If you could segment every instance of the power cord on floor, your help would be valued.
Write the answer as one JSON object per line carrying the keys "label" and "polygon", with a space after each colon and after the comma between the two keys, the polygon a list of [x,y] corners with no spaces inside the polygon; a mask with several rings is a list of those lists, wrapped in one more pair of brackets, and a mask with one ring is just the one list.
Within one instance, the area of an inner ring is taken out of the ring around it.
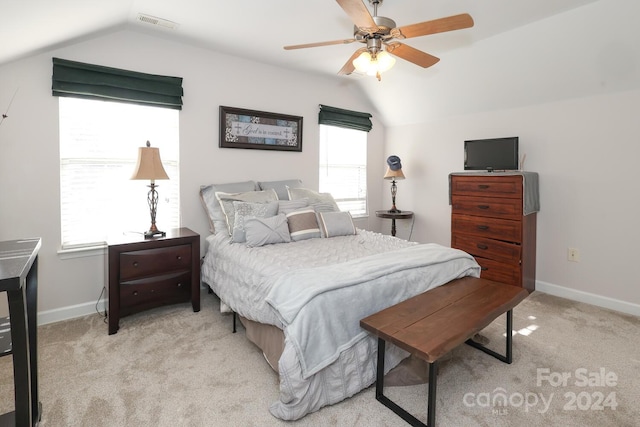
{"label": "power cord on floor", "polygon": [[414,226],[415,220],[415,215],[412,215],[412,221],[411,223],[409,236],[407,240],[410,241],[411,241],[412,234]]}
{"label": "power cord on floor", "polygon": [[103,285],[103,287],[100,294],[95,306],[96,311],[99,315],[103,317],[104,324],[105,323],[107,323],[107,313],[106,306],[103,313],[101,313],[98,307],[99,304],[101,299],[102,299],[104,294],[106,290],[106,289]]}

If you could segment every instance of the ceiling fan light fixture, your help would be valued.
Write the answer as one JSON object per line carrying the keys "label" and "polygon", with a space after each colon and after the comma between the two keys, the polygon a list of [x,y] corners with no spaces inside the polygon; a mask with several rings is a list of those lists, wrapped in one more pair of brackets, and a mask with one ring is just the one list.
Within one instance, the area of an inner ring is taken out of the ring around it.
{"label": "ceiling fan light fixture", "polygon": [[364,73],[370,76],[378,76],[382,73],[392,68],[396,61],[394,57],[389,54],[385,51],[380,51],[374,57],[368,52],[363,52],[353,61],[353,65],[358,72]]}
{"label": "ceiling fan light fixture", "polygon": [[368,71],[370,63],[371,63],[371,57],[370,53],[365,51],[360,54],[357,58],[353,60],[353,64],[355,68],[358,72],[366,73]]}

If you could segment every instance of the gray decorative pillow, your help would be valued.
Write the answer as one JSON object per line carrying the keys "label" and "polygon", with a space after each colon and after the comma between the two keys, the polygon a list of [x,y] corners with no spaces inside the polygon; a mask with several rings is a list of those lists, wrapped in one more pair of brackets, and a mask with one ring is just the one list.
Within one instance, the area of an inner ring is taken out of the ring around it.
{"label": "gray decorative pillow", "polygon": [[245,217],[246,246],[253,247],[262,246],[267,244],[284,243],[290,242],[291,240],[287,224],[287,218],[283,213],[269,218],[249,217]]}
{"label": "gray decorative pillow", "polygon": [[319,205],[321,211],[340,211],[333,197],[330,193],[320,193],[311,189],[301,188],[293,188],[289,187],[288,190],[290,200],[297,200],[305,198],[309,200],[309,206]]}
{"label": "gray decorative pillow", "polygon": [[276,191],[279,200],[289,200],[289,196],[288,194],[287,187],[294,188],[298,188],[302,186],[302,181],[298,179],[293,179],[289,180],[272,181],[264,182],[258,182],[259,189],[263,190],[272,189]]}
{"label": "gray decorative pillow", "polygon": [[320,229],[319,229],[315,211],[311,208],[303,208],[286,214],[291,240],[298,241],[313,238],[317,238],[321,237]]}
{"label": "gray decorative pillow", "polygon": [[295,210],[310,206],[307,199],[301,199],[299,200],[279,200],[278,202],[279,208],[278,213],[282,213],[287,214]]}
{"label": "gray decorative pillow", "polygon": [[356,235],[356,229],[351,216],[350,212],[320,212],[316,215],[318,216],[318,221],[323,237],[330,237],[352,235]]}
{"label": "gray decorative pillow", "polygon": [[257,183],[253,181],[221,184],[213,184],[205,186],[201,186],[200,191],[200,198],[208,218],[211,232],[215,234],[224,231],[228,231],[226,222],[226,218],[223,212],[219,202],[215,195],[216,192],[225,192],[232,193],[252,191],[258,190]]}
{"label": "gray decorative pillow", "polygon": [[241,243],[246,241],[245,226],[244,228],[245,218],[250,216],[263,218],[275,216],[278,212],[278,202],[274,201],[265,203],[257,203],[251,202],[233,201],[233,205],[235,213],[234,225],[232,231],[232,242]]}
{"label": "gray decorative pillow", "polygon": [[270,189],[271,190],[259,191],[253,191],[241,193],[234,193],[216,192],[215,194],[221,206],[223,214],[225,215],[226,219],[227,232],[231,235],[235,221],[235,211],[233,205],[233,201],[241,201],[265,203],[271,201],[277,201],[277,196],[274,190]]}

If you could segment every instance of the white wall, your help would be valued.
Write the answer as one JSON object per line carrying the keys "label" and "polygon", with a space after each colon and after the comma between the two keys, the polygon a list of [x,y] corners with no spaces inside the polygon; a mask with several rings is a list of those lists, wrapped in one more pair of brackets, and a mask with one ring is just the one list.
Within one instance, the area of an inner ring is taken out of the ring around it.
{"label": "white wall", "polygon": [[[19,88],[8,117],[0,127],[0,240],[39,236],[43,239],[40,261],[39,308],[41,321],[49,321],[92,310],[104,284],[104,256],[93,256],[65,259],[58,254],[60,239],[58,122],[58,99],[51,95],[52,57],[56,57],[150,73],[184,77],[184,107],[180,114],[181,208],[182,224],[201,234],[202,247],[209,227],[198,196],[199,185],[246,180],[270,180],[300,178],[310,188],[318,188],[318,105],[323,104],[373,113],[374,128],[369,134],[370,164],[381,164],[385,131],[357,87],[342,79],[319,77],[285,70],[129,31],[119,31],[0,66],[0,104],[6,105],[15,89]],[[303,116],[303,153],[255,150],[223,149],[218,147],[218,109],[222,105]],[[371,175],[370,205],[375,208],[380,205],[379,176]],[[369,221],[364,219],[358,226],[369,227]]]}
{"label": "white wall", "polygon": [[[634,271],[640,232],[635,224],[640,207],[637,160],[640,156],[640,130],[638,116],[640,109],[640,27],[628,24],[633,11],[639,8],[637,2],[604,1],[486,40],[472,52],[460,53],[456,60],[461,69],[473,70],[479,66],[481,73],[469,72],[455,81],[434,79],[432,85],[447,97],[465,104],[470,88],[479,87],[468,100],[474,112],[448,110],[449,115],[434,112],[419,123],[387,127],[387,150],[402,157],[407,179],[398,185],[403,207],[417,212],[415,234],[419,241],[433,241],[448,245],[450,241],[450,207],[448,203],[448,173],[463,169],[463,140],[507,136],[520,136],[520,151],[527,154],[525,169],[540,173],[541,210],[538,215],[537,246],[537,288],[544,291],[640,315],[640,281]],[[579,248],[581,260],[577,263],[567,261],[567,247]],[[517,97],[508,95],[518,89]]]}

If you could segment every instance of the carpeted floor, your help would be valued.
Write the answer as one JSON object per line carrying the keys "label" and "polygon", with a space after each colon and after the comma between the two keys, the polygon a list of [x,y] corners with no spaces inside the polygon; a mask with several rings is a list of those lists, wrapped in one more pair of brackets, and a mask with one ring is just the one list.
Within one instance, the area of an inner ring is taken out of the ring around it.
{"label": "carpeted floor", "polygon": [[[106,325],[99,314],[39,327],[40,394],[43,410],[41,427],[195,426],[405,426],[405,422],[375,400],[373,386],[343,402],[320,410],[296,422],[283,422],[270,415],[268,408],[278,397],[277,378],[255,346],[247,340],[241,326],[237,334],[231,334],[231,316],[219,313],[219,303],[215,297],[203,291],[201,312],[193,314],[189,304],[173,305],[122,318],[120,332],[108,337]],[[639,318],[535,292],[514,310],[514,363],[507,365],[465,344],[454,350],[451,357],[441,363],[438,379],[436,425],[442,426],[640,426],[640,392],[637,386],[640,370]],[[426,420],[426,385],[386,388],[384,393],[421,419]],[[13,379],[11,356],[0,359],[0,414],[13,408]],[[499,351],[503,351],[504,315],[482,332]]]}

